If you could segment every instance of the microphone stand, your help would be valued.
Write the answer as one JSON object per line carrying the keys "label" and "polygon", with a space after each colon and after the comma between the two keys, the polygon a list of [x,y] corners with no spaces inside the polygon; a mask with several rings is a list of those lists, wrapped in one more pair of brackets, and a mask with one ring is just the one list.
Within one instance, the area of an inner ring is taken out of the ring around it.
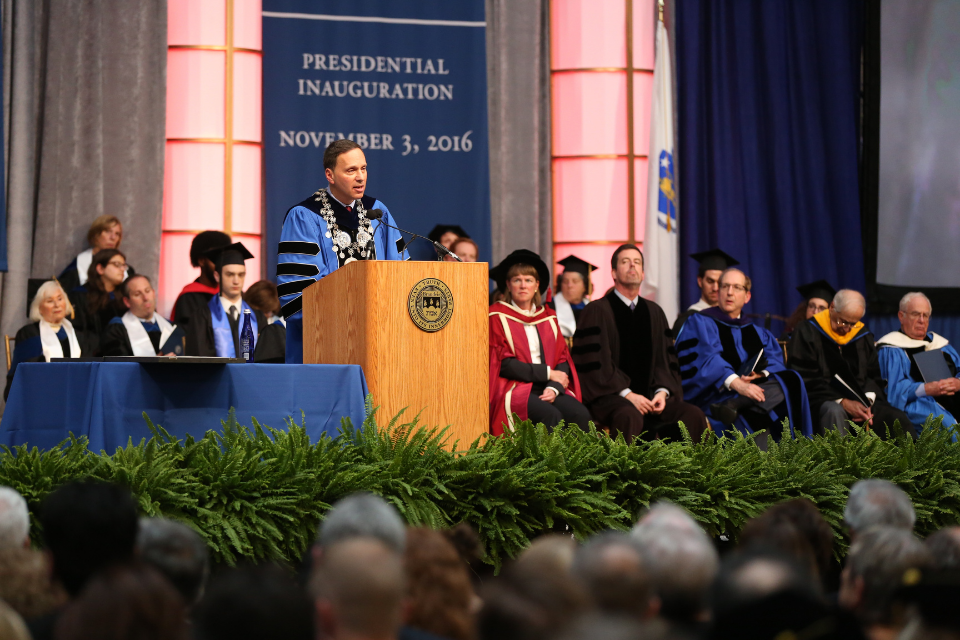
{"label": "microphone stand", "polygon": [[[396,230],[402,233],[406,233],[412,236],[411,241],[404,244],[403,251],[416,238],[422,239],[432,244],[438,252],[438,260],[442,260],[442,257],[446,255],[452,256],[457,262],[464,262],[461,258],[438,242],[415,233],[398,228],[383,221],[382,215],[373,217],[372,220],[377,220],[382,225]],[[367,217],[370,218],[370,211]],[[379,211],[379,208],[373,211]]]}

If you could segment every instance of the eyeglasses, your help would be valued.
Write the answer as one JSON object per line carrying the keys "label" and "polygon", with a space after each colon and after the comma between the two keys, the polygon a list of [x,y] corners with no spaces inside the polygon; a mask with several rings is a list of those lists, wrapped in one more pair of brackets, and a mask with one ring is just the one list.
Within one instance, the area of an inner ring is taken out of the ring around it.
{"label": "eyeglasses", "polygon": [[837,315],[835,315],[833,319],[840,327],[852,327],[856,325],[859,321],[859,320],[851,322],[844,320]]}
{"label": "eyeglasses", "polygon": [[128,265],[124,262],[122,262],[111,261],[107,263],[112,266],[116,267],[120,269],[126,269]]}
{"label": "eyeglasses", "polygon": [[732,290],[736,292],[743,292],[747,290],[743,285],[737,284],[724,284],[719,287],[722,290]]}
{"label": "eyeglasses", "polygon": [[808,303],[807,308],[808,309],[814,310],[819,313],[828,308],[828,306],[810,302],[812,303]]}
{"label": "eyeglasses", "polygon": [[909,312],[905,314],[912,320],[922,319],[925,320],[929,320],[932,314],[920,312]]}

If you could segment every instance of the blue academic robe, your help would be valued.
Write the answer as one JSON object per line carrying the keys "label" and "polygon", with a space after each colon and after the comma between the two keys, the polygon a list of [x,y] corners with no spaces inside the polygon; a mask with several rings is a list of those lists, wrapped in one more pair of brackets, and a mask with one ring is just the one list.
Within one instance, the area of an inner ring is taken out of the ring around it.
{"label": "blue academic robe", "polygon": [[[725,359],[724,344],[735,351],[737,359],[742,362],[749,354],[743,343],[743,327],[736,321],[724,322],[700,313],[694,313],[687,318],[675,340],[679,359],[684,400],[697,406],[703,410],[717,434],[722,434],[726,427],[712,417],[709,408],[711,404],[722,403],[738,396],[735,392],[724,388],[724,382],[731,375],[736,374],[735,363],[739,368],[739,362],[732,363]],[[778,421],[784,417],[789,417],[791,432],[812,436],[812,422],[806,393],[802,379],[797,373],[786,369],[783,359],[781,347],[772,333],[756,325],[748,325],[755,329],[763,347],[765,363],[762,368],[769,372],[771,379],[779,383],[786,399],[786,416],[778,416],[771,412],[770,419]],[[742,414],[735,425],[743,433],[752,433],[752,429]],[[732,354],[727,354],[729,359],[734,359]]]}
{"label": "blue academic robe", "polygon": [[[281,305],[281,312],[287,323],[286,348],[286,363],[302,363],[302,292],[305,287],[335,271],[339,266],[339,261],[331,238],[325,237],[329,227],[319,213],[321,204],[312,196],[288,211],[282,227],[279,250],[277,279]],[[400,254],[397,243],[402,238],[399,232],[384,225],[378,220],[372,223],[377,260],[405,260],[410,258],[405,250]],[[380,209],[383,213],[382,220],[391,226],[397,226],[388,209],[381,201],[365,195],[362,200],[365,210]],[[327,197],[333,202],[332,195]]]}
{"label": "blue academic robe", "polygon": [[[887,380],[887,401],[893,406],[905,412],[914,424],[922,425],[930,414],[937,416],[943,415],[943,426],[948,427],[957,423],[956,417],[946,410],[932,396],[916,397],[916,387],[923,381],[915,379],[911,376],[911,362],[906,350],[895,346],[880,344],[878,351],[879,364],[883,378]],[[953,346],[948,344],[941,348],[960,372],[960,356]],[[934,334],[927,334],[932,340]]]}

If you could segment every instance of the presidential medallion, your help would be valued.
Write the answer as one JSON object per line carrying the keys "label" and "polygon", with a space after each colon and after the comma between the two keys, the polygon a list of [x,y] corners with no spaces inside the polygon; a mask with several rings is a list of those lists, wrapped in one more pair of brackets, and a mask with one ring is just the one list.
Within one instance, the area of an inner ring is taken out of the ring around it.
{"label": "presidential medallion", "polygon": [[436,332],[446,326],[452,317],[454,306],[453,296],[448,286],[439,279],[431,278],[426,278],[417,283],[411,290],[408,299],[408,311],[412,321],[422,330],[426,332]]}

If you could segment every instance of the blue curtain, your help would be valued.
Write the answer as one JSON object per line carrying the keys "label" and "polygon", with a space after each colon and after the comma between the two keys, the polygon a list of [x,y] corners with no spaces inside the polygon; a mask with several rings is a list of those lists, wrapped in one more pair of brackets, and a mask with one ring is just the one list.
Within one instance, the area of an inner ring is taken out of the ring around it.
{"label": "blue curtain", "polygon": [[697,301],[696,264],[686,255],[718,246],[738,259],[753,282],[753,298],[745,311],[789,315],[801,300],[795,286],[824,277],[835,286],[865,290],[858,185],[858,135],[862,4],[860,0],[676,0],[676,31],[678,135],[677,156],[680,214],[682,301],[685,306]]}

